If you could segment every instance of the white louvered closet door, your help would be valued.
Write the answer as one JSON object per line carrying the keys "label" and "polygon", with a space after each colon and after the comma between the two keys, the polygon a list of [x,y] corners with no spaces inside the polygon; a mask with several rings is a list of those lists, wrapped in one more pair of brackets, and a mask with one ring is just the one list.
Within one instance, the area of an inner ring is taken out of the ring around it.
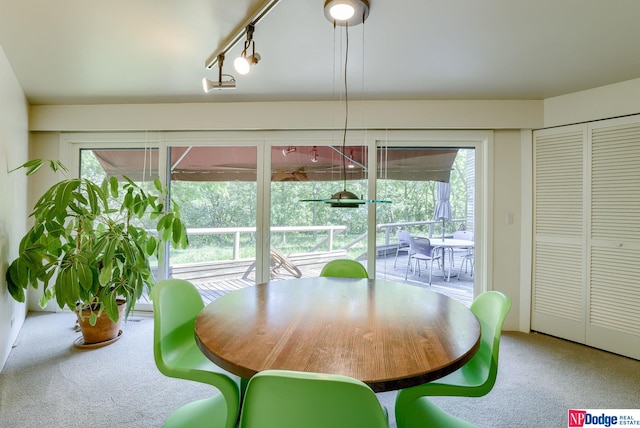
{"label": "white louvered closet door", "polygon": [[640,359],[640,124],[637,118],[625,118],[590,124],[588,148],[591,163],[590,196],[591,202],[588,247],[588,303],[586,343],[596,347]]}
{"label": "white louvered closet door", "polygon": [[587,127],[580,125],[538,131],[534,133],[534,227],[532,314],[531,325],[533,330],[584,343],[585,339],[586,297],[585,283],[586,267],[586,253],[584,199],[584,188],[585,170],[584,151]]}

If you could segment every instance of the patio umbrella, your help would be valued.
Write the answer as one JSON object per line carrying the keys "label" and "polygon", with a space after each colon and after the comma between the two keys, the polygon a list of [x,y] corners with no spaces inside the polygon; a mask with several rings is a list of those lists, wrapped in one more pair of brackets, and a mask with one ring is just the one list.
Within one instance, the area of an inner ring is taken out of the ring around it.
{"label": "patio umbrella", "polygon": [[436,206],[434,212],[434,220],[442,220],[442,239],[444,242],[445,236],[445,221],[450,221],[452,218],[452,211],[450,203],[450,182],[436,182]]}

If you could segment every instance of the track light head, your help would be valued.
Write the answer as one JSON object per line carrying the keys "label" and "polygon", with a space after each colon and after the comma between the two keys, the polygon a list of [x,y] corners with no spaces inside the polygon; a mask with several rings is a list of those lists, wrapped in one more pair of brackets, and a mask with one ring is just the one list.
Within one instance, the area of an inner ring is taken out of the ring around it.
{"label": "track light head", "polygon": [[236,89],[236,82],[232,77],[230,80],[222,81],[213,81],[203,77],[202,83],[204,92],[207,93],[215,89],[221,90],[224,89]]}
{"label": "track light head", "polygon": [[249,72],[252,66],[260,61],[261,57],[257,52],[253,54],[246,57],[246,52],[242,52],[244,54],[234,60],[234,67],[236,71],[240,74],[245,75]]}
{"label": "track light head", "polygon": [[[236,85],[235,78],[231,75],[227,74],[223,74],[222,70],[225,56],[224,54],[219,54],[217,62],[218,62],[218,81],[212,81],[203,77],[202,83],[204,92],[207,93],[214,89],[235,89]],[[228,77],[230,80],[223,80],[223,77]]]}
{"label": "track light head", "polygon": [[[257,53],[255,51],[255,43],[253,39],[253,36],[255,29],[254,25],[251,24],[246,27],[246,40],[244,44],[244,49],[239,57],[235,59],[234,63],[234,67],[236,71],[240,74],[245,75],[250,71],[251,66],[258,63],[262,57]],[[251,50],[251,54],[248,54],[250,48]]]}

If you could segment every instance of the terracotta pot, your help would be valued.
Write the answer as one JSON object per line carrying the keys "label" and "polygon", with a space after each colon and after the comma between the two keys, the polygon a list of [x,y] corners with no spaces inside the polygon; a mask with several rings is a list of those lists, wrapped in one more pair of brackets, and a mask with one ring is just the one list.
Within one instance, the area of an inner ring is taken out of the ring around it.
{"label": "terracotta pot", "polygon": [[118,308],[119,316],[118,321],[114,323],[104,311],[97,319],[96,323],[93,327],[89,322],[90,311],[86,310],[82,310],[82,319],[78,313],[78,321],[82,333],[84,344],[94,344],[108,341],[117,337],[120,332],[120,327],[126,305],[126,301],[118,299]]}

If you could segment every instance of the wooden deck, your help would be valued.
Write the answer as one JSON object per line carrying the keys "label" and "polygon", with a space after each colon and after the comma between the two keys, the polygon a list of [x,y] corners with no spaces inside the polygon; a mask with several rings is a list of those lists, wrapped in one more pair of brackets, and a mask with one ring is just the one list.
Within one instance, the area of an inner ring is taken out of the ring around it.
{"label": "wooden deck", "polygon": [[[204,263],[175,266],[172,269],[172,277],[190,280],[198,288],[206,304],[232,291],[255,285],[255,267],[251,260],[235,261]],[[460,278],[453,277],[448,281],[440,275],[436,275],[437,269],[434,264],[434,273],[431,286],[428,282],[429,271],[422,264],[421,275],[410,271],[405,281],[405,271],[407,264],[407,256],[401,254],[394,269],[394,255],[378,258],[376,277],[415,286],[429,288],[455,299],[469,307],[474,297],[474,283],[473,278],[463,270]],[[323,266],[330,260],[337,258],[345,257],[345,251],[334,251],[330,252],[302,254],[288,256],[304,277],[318,276]],[[296,277],[281,267],[274,273],[273,280],[282,280]],[[460,264],[460,259],[455,257],[453,271],[457,274]]]}

